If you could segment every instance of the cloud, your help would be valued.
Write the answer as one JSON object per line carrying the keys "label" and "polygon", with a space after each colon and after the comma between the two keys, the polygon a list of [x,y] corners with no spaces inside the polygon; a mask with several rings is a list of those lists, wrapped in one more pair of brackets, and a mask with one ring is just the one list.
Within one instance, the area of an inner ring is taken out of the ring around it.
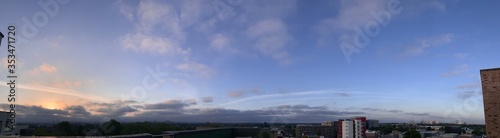
{"label": "cloud", "polygon": [[181,45],[185,38],[186,34],[179,18],[178,13],[173,6],[163,2],[155,1],[140,1],[138,8],[133,8],[124,3],[119,3],[120,7],[120,11],[127,19],[131,20],[135,27],[133,33],[129,33],[121,37],[121,43],[124,48],[133,50],[138,52],[145,53],[143,52],[175,55],[185,55],[189,53],[190,49],[188,48],[183,48]]}
{"label": "cloud", "polygon": [[308,105],[303,104],[300,104],[296,105],[281,105],[273,107],[269,107],[265,109],[272,110],[285,111],[289,110],[288,111],[292,110],[290,111],[307,110],[325,110],[328,108],[325,106],[316,106],[312,107]]}
{"label": "cloud", "polygon": [[457,95],[458,98],[463,101],[468,99],[474,96],[476,96],[476,94],[480,95],[481,94],[480,92],[472,91],[464,91],[462,92],[458,92]]}
{"label": "cloud", "polygon": [[52,36],[44,38],[41,43],[46,46],[50,47],[51,48],[55,48],[60,47],[63,42],[65,39],[65,37],[61,35],[57,35],[59,36]]}
{"label": "cloud", "polygon": [[57,72],[57,68],[56,67],[46,63],[43,64],[37,68],[34,69],[29,71],[29,73],[36,75],[40,73],[45,73],[49,74],[52,73]]}
{"label": "cloud", "polygon": [[402,0],[403,5],[405,8],[405,13],[403,14],[410,16],[417,16],[422,14],[427,11],[429,11],[435,13],[443,13],[447,12],[447,9],[446,8],[448,3],[458,2],[455,0],[422,0],[420,1],[409,1],[403,2]]}
{"label": "cloud", "polygon": [[227,95],[227,96],[235,98],[240,97],[245,93],[245,91],[237,90],[232,90],[234,91],[229,91]]}
{"label": "cloud", "polygon": [[158,36],[141,33],[135,33],[133,34],[129,34],[125,35],[122,39],[122,44],[125,49],[131,49],[142,53],[146,52],[163,54],[174,55],[185,55],[189,54],[190,50],[191,49],[185,49],[181,48],[179,43],[177,40],[167,37],[160,37]]}
{"label": "cloud", "polygon": [[346,92],[336,92],[338,93],[334,93],[336,94],[343,97],[349,97],[352,95]]}
{"label": "cloud", "polygon": [[377,11],[386,10],[387,2],[383,0],[381,1],[373,1],[351,0],[340,0],[340,7],[337,16],[329,18],[321,21],[316,31],[323,31],[327,30],[331,31],[346,30],[350,30],[355,27],[364,26],[368,22],[374,20],[374,19],[370,12]]}
{"label": "cloud", "polygon": [[213,97],[202,97],[202,102],[205,103],[209,103],[213,102]]}
{"label": "cloud", "polygon": [[401,110],[389,110],[385,109],[371,108],[361,108],[361,110],[366,111],[382,112],[397,113],[403,113],[403,111]]}
{"label": "cloud", "polygon": [[[76,97],[90,100],[99,101],[108,101],[107,99],[97,96],[89,94],[84,94],[81,92],[77,91],[73,89],[65,89],[50,87],[40,85],[26,84],[19,84],[16,86],[20,89],[31,90],[39,92],[42,92],[51,93],[64,95]],[[5,84],[7,82],[0,81],[0,83],[4,83]],[[2,85],[2,86],[6,87],[10,87],[7,85]]]}
{"label": "cloud", "polygon": [[[18,113],[18,122],[42,122],[65,121],[92,122],[106,120],[112,118],[121,121],[169,120],[173,120],[179,122],[204,122],[208,121],[213,122],[267,122],[274,117],[282,117],[286,116],[290,118],[295,118],[293,122],[314,122],[323,121],[327,118],[337,118],[364,114],[363,112],[341,111],[330,110],[323,106],[311,106],[302,104],[296,105],[282,105],[274,107],[267,107],[262,109],[246,110],[242,110],[219,108],[207,108],[193,107],[192,100],[169,100],[160,103],[146,104],[143,106],[133,106],[136,105],[142,105],[138,102],[134,101],[121,101],[119,100],[111,102],[91,102],[81,105],[74,105],[68,106],[62,109],[48,109],[40,106],[26,105],[16,105]],[[0,109],[6,110],[7,104],[1,104]]]}
{"label": "cloud", "polygon": [[196,105],[196,100],[192,99],[187,100],[183,101],[179,100],[168,100],[161,103],[151,104],[146,104],[144,107],[144,109],[151,110],[159,109],[166,110],[171,110],[175,111],[176,110],[180,110],[191,105]]}
{"label": "cloud", "polygon": [[79,105],[72,105],[74,106],[69,106],[64,109],[67,110],[69,114],[72,114],[74,116],[87,117],[91,115],[91,113],[86,110],[83,106]]}
{"label": "cloud", "polygon": [[411,57],[420,55],[426,51],[427,49],[432,47],[437,46],[448,44],[452,42],[454,38],[454,34],[448,33],[446,34],[444,34],[427,38],[417,40],[417,43],[413,45],[408,47],[398,56],[402,58],[408,57]]}
{"label": "cloud", "polygon": [[206,77],[210,77],[216,74],[216,72],[215,70],[211,68],[206,65],[196,62],[187,62],[176,66],[176,70],[177,69],[181,71],[191,73],[195,73],[199,75],[199,76]]}
{"label": "cloud", "polygon": [[413,116],[432,116],[428,113],[417,113],[411,112],[409,113],[405,113],[405,114]]}
{"label": "cloud", "polygon": [[282,64],[285,65],[292,63],[292,61],[286,47],[289,43],[292,38],[288,33],[287,26],[282,20],[278,19],[264,19],[266,20],[261,20],[257,22],[248,28],[246,32],[247,36],[252,39],[257,40],[253,47],[259,51],[262,55],[268,56]]}
{"label": "cloud", "polygon": [[448,77],[455,76],[460,74],[466,70],[468,69],[468,64],[463,64],[461,65],[460,65],[454,68],[452,71],[444,73],[440,76],[444,77]]}
{"label": "cloud", "polygon": [[322,20],[317,23],[312,29],[319,35],[318,42],[323,45],[334,43],[338,43],[338,41],[342,41],[347,42],[352,41],[356,35],[353,28],[358,27],[363,28],[366,24],[372,21],[376,21],[376,19],[372,16],[371,12],[378,12],[383,10],[387,10],[386,7],[388,2],[385,0],[372,1],[354,0],[341,0],[339,3],[334,5],[339,5],[337,15],[332,16]]}
{"label": "cloud", "polygon": [[66,81],[68,80],[61,82],[56,82],[52,84],[53,87],[60,88],[71,88],[78,87],[82,85],[82,82],[80,81]]}
{"label": "cloud", "polygon": [[456,59],[464,59],[468,58],[470,54],[468,53],[455,53],[454,56]]}
{"label": "cloud", "polygon": [[216,51],[221,52],[234,53],[235,51],[235,49],[230,46],[231,42],[229,37],[228,36],[221,33],[217,33],[213,35],[209,38],[210,40],[210,48]]}
{"label": "cloud", "polygon": [[227,93],[227,96],[234,98],[242,97],[243,96],[249,94],[257,94],[262,93],[262,92],[259,87],[254,87],[250,89],[248,89],[232,90]]}
{"label": "cloud", "polygon": [[461,89],[465,89],[476,88],[480,87],[480,84],[475,83],[472,83],[468,84],[462,84],[457,86],[456,88]]}

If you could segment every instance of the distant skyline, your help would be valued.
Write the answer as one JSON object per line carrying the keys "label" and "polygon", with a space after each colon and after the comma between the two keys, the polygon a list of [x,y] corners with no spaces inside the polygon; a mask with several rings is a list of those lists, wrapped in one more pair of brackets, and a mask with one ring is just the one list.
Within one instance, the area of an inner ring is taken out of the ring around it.
{"label": "distant skyline", "polygon": [[[18,81],[17,109],[19,121],[51,122],[56,121],[106,121],[112,118],[123,121],[228,122],[274,122],[278,123],[317,122],[362,116],[382,122],[416,122],[433,120],[446,123],[462,122],[484,124],[484,116],[479,69],[500,67],[500,37],[498,33],[500,21],[498,1],[422,0],[384,0],[376,1],[354,0],[311,1],[279,0],[268,1],[232,0],[106,1],[57,1],[52,0],[38,1],[2,1],[0,7],[0,30],[5,34],[9,25],[16,25],[20,42],[17,47]],[[0,53],[2,67],[0,71],[7,75],[6,50]],[[0,96],[0,109],[7,110],[7,92]],[[5,77],[2,77],[0,91],[8,92]],[[7,44],[3,40],[2,49]]]}

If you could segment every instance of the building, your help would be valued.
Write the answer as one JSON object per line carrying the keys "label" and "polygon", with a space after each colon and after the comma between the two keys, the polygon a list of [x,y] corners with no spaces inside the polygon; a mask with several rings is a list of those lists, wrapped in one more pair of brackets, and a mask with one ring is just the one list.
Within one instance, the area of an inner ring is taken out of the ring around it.
{"label": "building", "polygon": [[0,32],[0,45],[1,47],[2,38],[3,40],[4,36],[2,32]]}
{"label": "building", "polygon": [[335,121],[325,121],[320,124],[323,126],[333,126]]}
{"label": "building", "polygon": [[21,132],[26,132],[26,131],[28,127],[27,125],[15,125],[15,130],[10,131],[12,130],[11,129],[7,127],[9,122],[11,121],[10,115],[12,114],[10,112],[0,111],[0,136],[13,135],[21,135]]}
{"label": "building", "polygon": [[338,138],[354,138],[354,124],[353,120],[348,119],[346,120],[339,120],[338,126],[338,130],[337,134]]}
{"label": "building", "polygon": [[341,118],[338,122],[338,127],[337,138],[366,138],[366,117],[355,117],[351,119],[347,119],[343,120]]}
{"label": "building", "polygon": [[379,136],[377,132],[375,131],[367,131],[366,134],[367,138],[379,138]]}
{"label": "building", "polygon": [[212,129],[196,130],[172,131],[167,131],[163,132],[163,138],[226,138],[245,137],[245,138],[249,137],[270,138],[279,138],[277,131],[267,128],[216,128]]}
{"label": "building", "polygon": [[367,129],[377,128],[380,127],[379,122],[379,120],[366,120],[366,125]]}
{"label": "building", "polygon": [[462,130],[462,128],[458,126],[446,126],[444,129],[445,133],[448,133],[461,134]]}
{"label": "building", "polygon": [[500,68],[494,68],[492,69],[486,69],[480,70],[482,86],[483,101],[484,107],[484,111],[486,126],[486,134],[488,138],[500,138],[500,82]]}
{"label": "building", "polygon": [[458,138],[458,134],[452,133],[447,133],[440,135],[440,138]]}
{"label": "building", "polygon": [[332,122],[331,125],[323,125],[323,122],[322,125],[297,125],[295,131],[296,129],[296,132],[295,137],[299,137],[306,136],[313,137],[322,136],[325,138],[336,138],[337,133],[336,129],[338,128],[334,125],[334,122]]}
{"label": "building", "polygon": [[366,138],[366,128],[367,130],[366,125],[366,117],[355,117],[353,118],[355,123],[354,129],[355,133],[355,138]]}

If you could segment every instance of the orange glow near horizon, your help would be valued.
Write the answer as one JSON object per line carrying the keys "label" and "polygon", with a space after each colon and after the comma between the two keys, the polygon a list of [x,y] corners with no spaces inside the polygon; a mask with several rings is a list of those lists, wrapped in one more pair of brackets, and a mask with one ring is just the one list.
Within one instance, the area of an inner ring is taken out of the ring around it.
{"label": "orange glow near horizon", "polygon": [[64,102],[60,101],[55,101],[53,102],[49,102],[47,103],[42,105],[42,107],[49,109],[63,109],[67,106],[66,105]]}

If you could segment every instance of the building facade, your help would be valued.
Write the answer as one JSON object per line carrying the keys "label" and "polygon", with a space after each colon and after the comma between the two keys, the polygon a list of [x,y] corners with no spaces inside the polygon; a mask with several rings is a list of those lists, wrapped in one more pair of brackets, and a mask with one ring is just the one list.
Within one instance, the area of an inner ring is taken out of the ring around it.
{"label": "building facade", "polygon": [[483,99],[486,128],[486,133],[488,138],[500,138],[500,68],[496,68],[492,69],[486,69],[480,70],[482,86]]}
{"label": "building facade", "polygon": [[325,138],[336,138],[337,130],[336,126],[333,125],[333,123],[330,125],[298,125],[297,124],[295,137],[299,137],[308,136],[312,137],[317,136],[322,136]]}
{"label": "building facade", "polygon": [[366,117],[355,117],[351,119],[346,119],[344,120],[340,119],[338,125],[337,134],[337,138],[366,138]]}
{"label": "building facade", "polygon": [[354,120],[354,124],[355,138],[366,138],[366,117],[354,117],[353,120]]}
{"label": "building facade", "polygon": [[354,138],[354,124],[353,120],[347,119],[345,120],[339,120],[338,127],[337,137],[340,138]]}
{"label": "building facade", "polygon": [[379,120],[366,120],[366,125],[367,129],[377,128],[381,125],[379,125]]}

